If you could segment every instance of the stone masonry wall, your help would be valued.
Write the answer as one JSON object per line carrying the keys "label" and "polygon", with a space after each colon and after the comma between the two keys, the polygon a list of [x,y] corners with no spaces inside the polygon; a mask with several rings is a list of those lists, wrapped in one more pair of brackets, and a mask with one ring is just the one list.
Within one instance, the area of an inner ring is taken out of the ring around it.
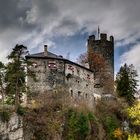
{"label": "stone masonry wall", "polygon": [[[110,82],[110,87],[109,89],[109,86],[103,85],[104,87],[104,91],[103,95],[104,93],[106,94],[113,93],[113,89],[114,73],[114,40],[113,36],[110,36],[110,40],[107,39],[107,35],[105,34],[100,34],[100,38],[99,40],[95,40],[95,36],[93,35],[89,37],[88,42],[88,47],[87,45],[88,49],[87,48],[88,55],[88,59],[90,67],[91,69],[91,65],[93,60],[92,59],[94,58],[90,58],[90,54],[93,53],[101,55],[104,59],[105,65],[104,71],[104,75],[107,75],[105,76],[109,78],[105,80]],[[100,75],[100,73],[96,72],[95,77],[96,81],[100,81],[100,78],[102,78]],[[109,81],[113,81],[111,82]]]}
{"label": "stone masonry wall", "polygon": [[[32,78],[28,77],[28,81],[27,79],[29,89],[34,93],[40,94],[41,93],[50,90],[52,90],[60,86],[64,87],[70,93],[70,97],[72,98],[77,102],[81,100],[87,101],[88,105],[89,103],[92,107],[95,102],[96,97],[100,97],[100,94],[102,90],[101,88],[95,87],[94,79],[94,75],[92,71],[77,65],[74,63],[70,63],[70,61],[61,60],[57,59],[46,59],[30,58],[30,62],[31,60],[34,64],[32,68],[31,68],[36,74],[37,81],[35,83]],[[37,95],[35,94],[34,94],[32,95]]]}
{"label": "stone masonry wall", "polygon": [[100,97],[100,93],[98,93],[99,89],[98,91],[94,86],[94,77],[93,72],[85,69],[73,64],[67,64],[66,62],[65,68],[66,82],[66,86],[67,84],[68,88],[71,98],[72,98],[77,102],[81,100],[86,101],[89,106],[94,106],[96,98],[97,93]]}
{"label": "stone masonry wall", "polygon": [[35,72],[37,81],[32,81],[34,80],[30,77],[28,77],[27,84],[32,92],[35,93],[42,92],[40,93],[47,91],[47,90],[51,90],[57,86],[58,85],[63,85],[64,83],[64,62],[60,60],[52,59],[43,59],[33,58],[29,60],[35,63],[34,64],[32,68],[31,69]]}

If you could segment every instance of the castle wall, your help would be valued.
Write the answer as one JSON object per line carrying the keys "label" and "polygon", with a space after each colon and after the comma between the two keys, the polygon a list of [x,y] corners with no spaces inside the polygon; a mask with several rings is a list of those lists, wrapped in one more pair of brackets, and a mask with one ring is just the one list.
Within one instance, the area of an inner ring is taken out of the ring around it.
{"label": "castle wall", "polygon": [[35,72],[36,78],[37,81],[35,81],[30,77],[28,77],[27,84],[32,92],[35,93],[42,92],[40,93],[47,91],[47,90],[51,90],[57,86],[58,85],[63,85],[65,81],[63,80],[65,80],[64,75],[64,62],[62,60],[50,59],[44,59],[34,58],[30,58],[30,62],[31,60],[33,63],[33,67],[30,69],[33,70]]}
{"label": "castle wall", "polygon": [[87,101],[89,104],[93,105],[97,96],[100,95],[101,88],[95,87],[94,75],[93,72],[87,69],[73,63],[71,63],[68,61],[56,59],[48,59],[30,58],[30,62],[31,60],[33,62],[33,66],[30,69],[34,71],[36,76],[36,80],[38,81],[32,81],[34,80],[30,77],[28,77],[27,82],[27,84],[30,90],[30,91],[35,94],[31,94],[34,95],[41,93],[42,93],[48,90],[52,90],[59,86],[63,86],[69,93],[70,97],[74,99],[76,103],[77,102],[83,100]]}
{"label": "castle wall", "polygon": [[66,80],[66,86],[67,84],[68,88],[71,98],[72,98],[76,101],[75,102],[83,101],[82,100],[87,102],[90,106],[93,106],[95,102],[96,97],[97,93],[100,97],[99,92],[98,94],[95,87],[94,89],[94,77],[93,72],[80,67],[79,66],[67,63],[66,62],[65,69],[65,73],[66,77],[65,82]]}

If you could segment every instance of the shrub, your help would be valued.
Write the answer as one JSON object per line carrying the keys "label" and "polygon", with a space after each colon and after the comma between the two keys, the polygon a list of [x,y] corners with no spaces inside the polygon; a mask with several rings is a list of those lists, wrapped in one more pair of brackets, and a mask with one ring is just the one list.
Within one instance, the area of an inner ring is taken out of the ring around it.
{"label": "shrub", "polygon": [[[82,140],[86,139],[86,138],[88,135],[90,131],[89,120],[89,118],[88,114],[84,114],[83,112],[79,112],[71,109],[69,111],[68,109],[67,117],[68,115],[66,122],[65,121],[66,125],[65,123],[66,130],[65,129],[64,133],[67,134],[66,139],[75,140],[75,139]],[[92,115],[89,117],[91,117],[90,119],[92,119]],[[67,132],[65,131],[67,130]]]}
{"label": "shrub", "polygon": [[89,111],[88,116],[89,121],[94,121],[95,119],[95,117],[91,111],[90,113]]}
{"label": "shrub", "polygon": [[105,129],[107,134],[108,140],[113,140],[114,138],[113,132],[119,127],[119,125],[117,119],[113,116],[104,116],[103,121],[104,129]]}
{"label": "shrub", "polygon": [[128,140],[139,140],[140,139],[140,135],[135,134],[133,135],[128,135]]}
{"label": "shrub", "polygon": [[114,137],[120,140],[121,140],[123,133],[120,128],[119,128],[115,129],[115,131],[113,133]]}
{"label": "shrub", "polygon": [[25,108],[21,106],[19,106],[17,110],[17,114],[21,116],[23,116],[26,112]]}
{"label": "shrub", "polygon": [[11,113],[7,111],[3,111],[1,112],[0,113],[0,117],[3,123],[4,122],[8,122],[10,119]]}

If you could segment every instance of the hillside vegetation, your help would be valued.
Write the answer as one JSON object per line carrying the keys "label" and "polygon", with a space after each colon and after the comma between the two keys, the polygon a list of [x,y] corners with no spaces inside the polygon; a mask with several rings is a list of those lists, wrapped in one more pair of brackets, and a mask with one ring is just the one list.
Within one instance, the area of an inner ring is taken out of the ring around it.
{"label": "hillside vegetation", "polygon": [[137,123],[137,128],[129,121],[127,112],[126,108],[128,108],[127,103],[123,100],[117,99],[119,100],[113,100],[109,101],[103,100],[98,101],[93,108],[89,108],[82,100],[75,104],[74,99],[70,99],[69,95],[64,89],[59,87],[58,92],[47,92],[43,94],[36,96],[32,101],[30,105],[26,110],[26,112],[24,118],[25,125],[24,123],[25,131],[30,135],[30,139],[35,140],[73,140],[125,140],[131,137],[130,132],[132,136],[135,132],[135,137],[137,137],[139,125]]}

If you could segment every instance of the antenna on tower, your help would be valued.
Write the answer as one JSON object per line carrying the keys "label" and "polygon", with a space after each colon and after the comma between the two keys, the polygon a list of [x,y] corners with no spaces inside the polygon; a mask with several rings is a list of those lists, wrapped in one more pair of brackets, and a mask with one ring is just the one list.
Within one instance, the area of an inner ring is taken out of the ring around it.
{"label": "antenna on tower", "polygon": [[99,40],[100,34],[100,29],[98,24],[98,31],[97,32],[98,36],[98,40]]}

